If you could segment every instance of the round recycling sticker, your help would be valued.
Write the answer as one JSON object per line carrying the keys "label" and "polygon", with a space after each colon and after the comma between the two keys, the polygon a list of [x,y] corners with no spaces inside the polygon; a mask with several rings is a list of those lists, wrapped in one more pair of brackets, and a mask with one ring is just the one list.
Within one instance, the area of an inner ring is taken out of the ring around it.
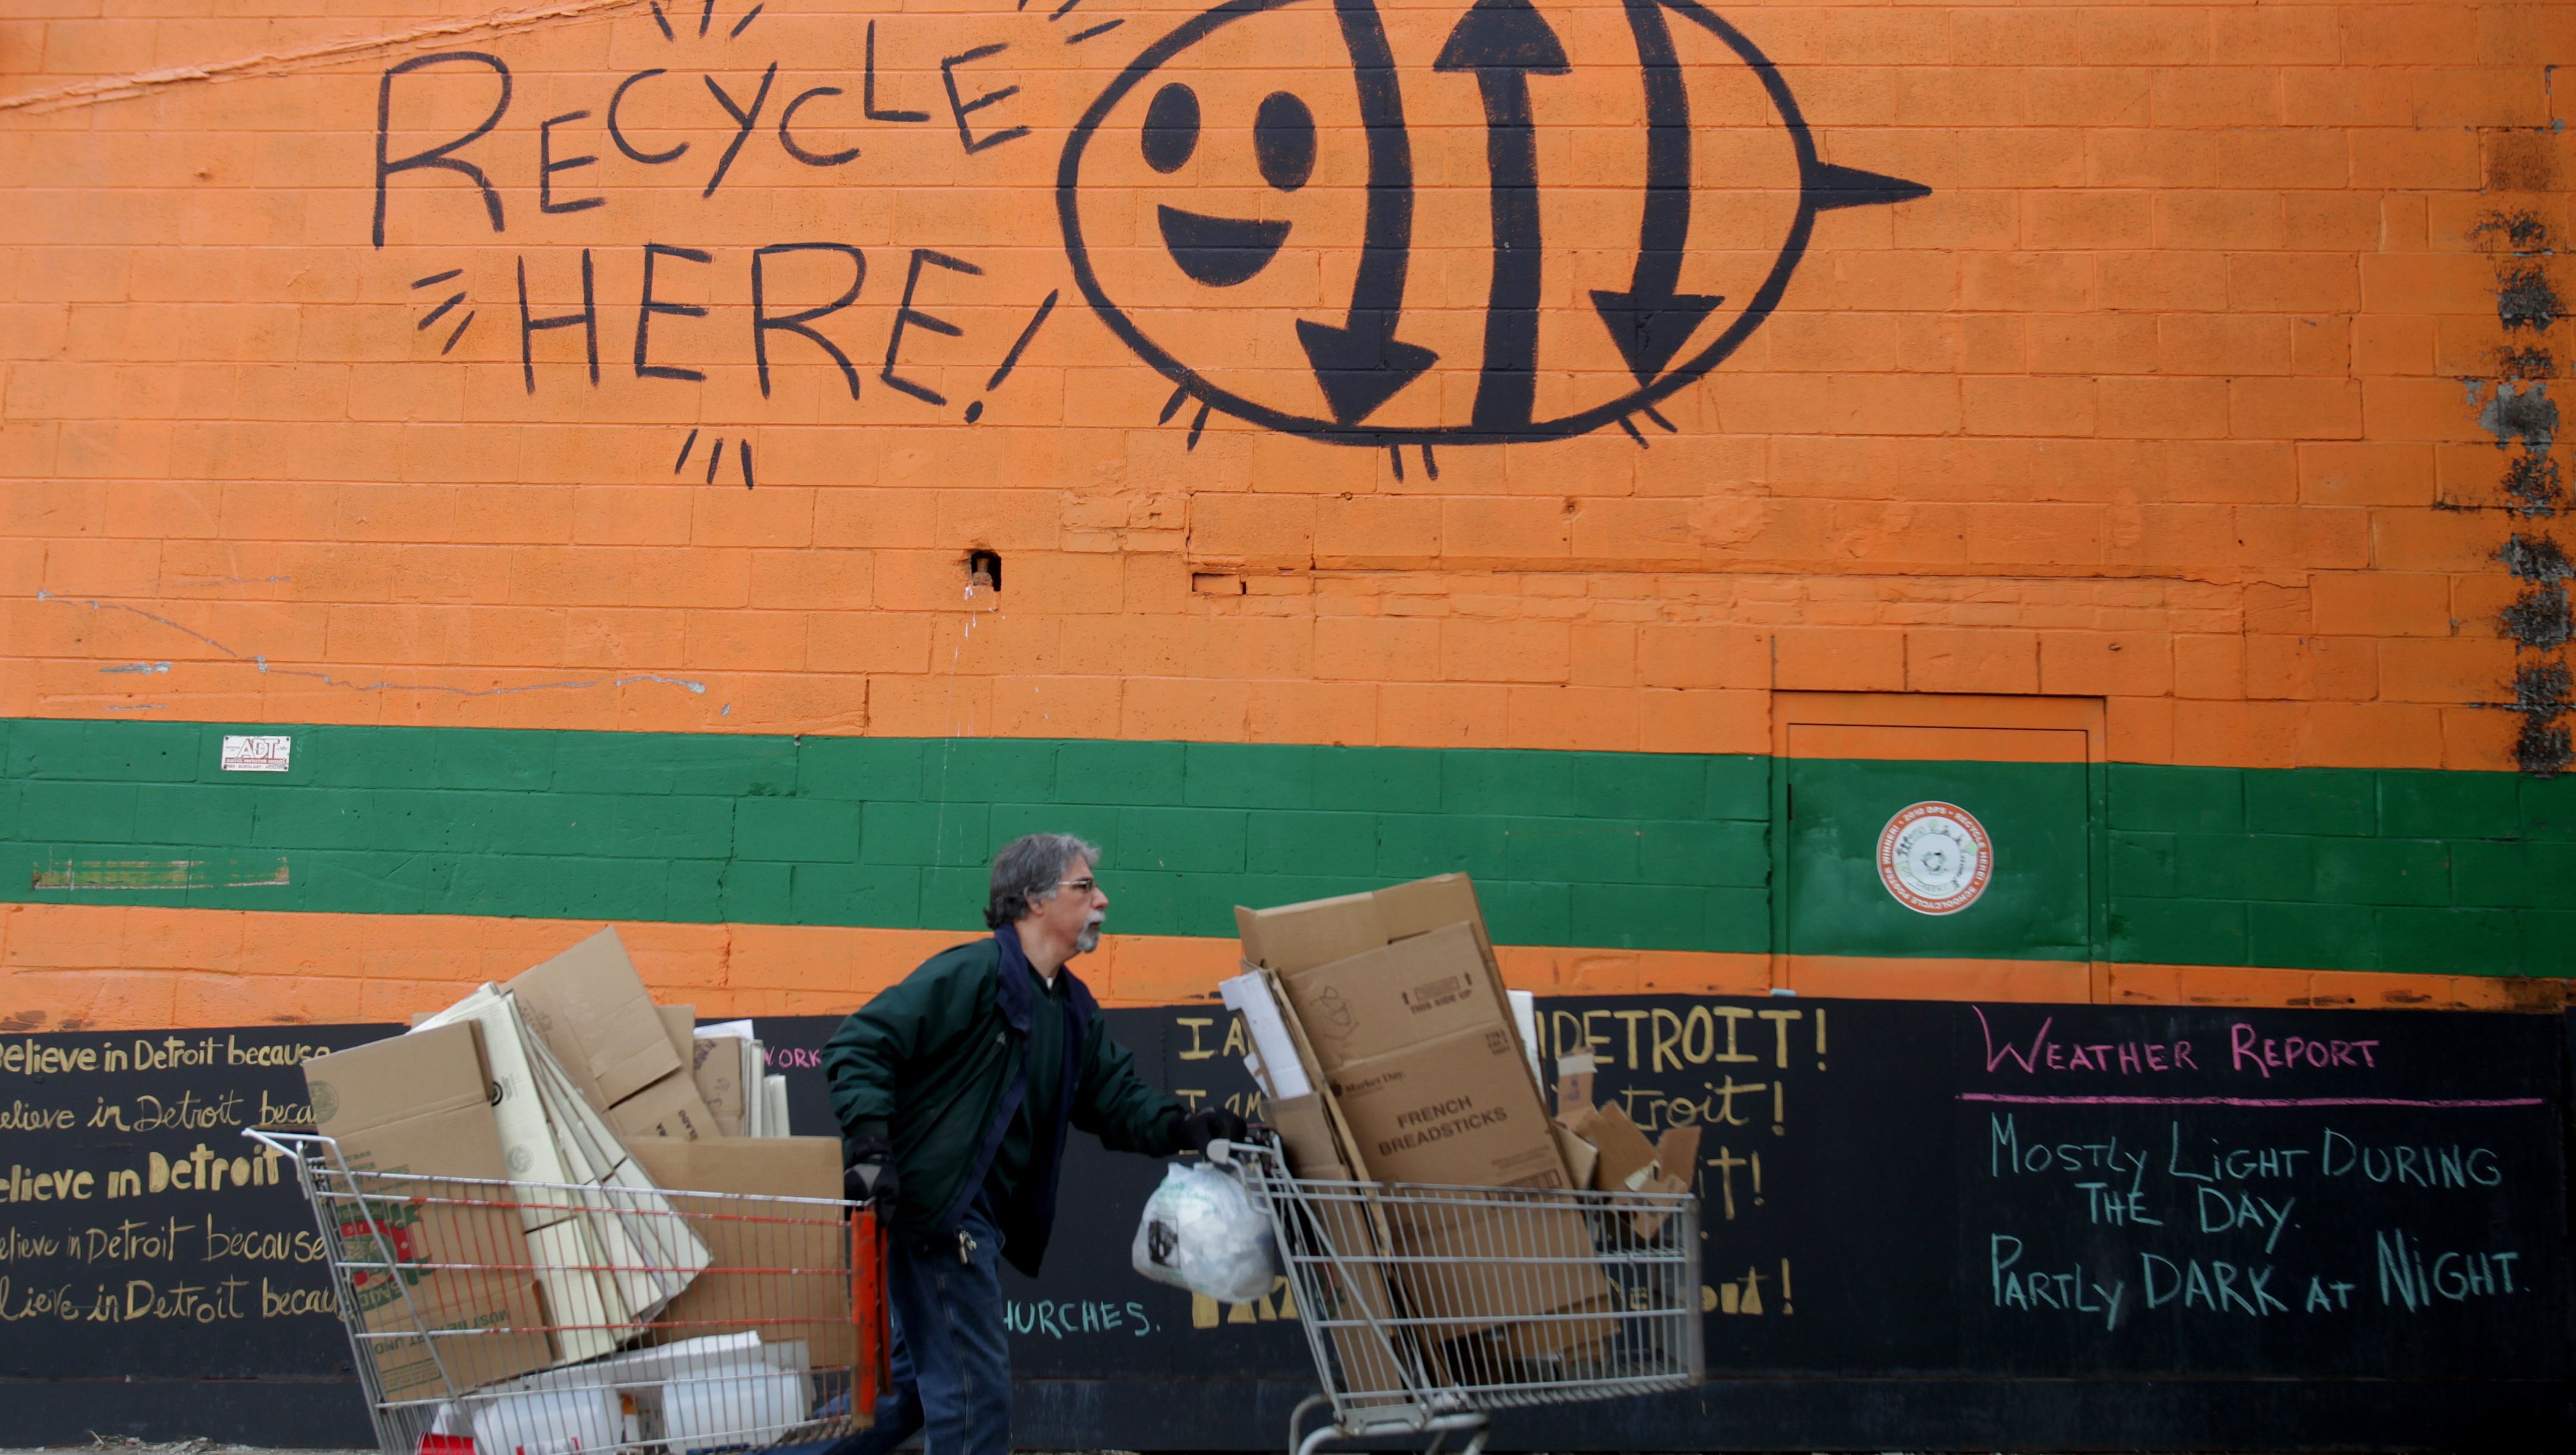
{"label": "round recycling sticker", "polygon": [[1905,807],[1890,819],[1879,838],[1877,858],[1880,876],[1889,893],[1912,910],[1929,915],[1949,915],[1965,909],[1982,895],[1990,879],[1993,855],[1992,844],[1982,824],[1966,810],[1948,802],[1926,801]]}

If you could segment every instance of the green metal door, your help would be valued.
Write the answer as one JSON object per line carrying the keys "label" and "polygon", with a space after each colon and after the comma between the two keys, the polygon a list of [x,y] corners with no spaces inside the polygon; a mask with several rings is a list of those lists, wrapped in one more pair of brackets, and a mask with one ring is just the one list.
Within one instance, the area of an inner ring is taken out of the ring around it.
{"label": "green metal door", "polygon": [[2093,879],[2085,734],[2072,730],[1792,726],[1786,775],[1786,950],[1792,955],[2078,960],[2091,959]]}

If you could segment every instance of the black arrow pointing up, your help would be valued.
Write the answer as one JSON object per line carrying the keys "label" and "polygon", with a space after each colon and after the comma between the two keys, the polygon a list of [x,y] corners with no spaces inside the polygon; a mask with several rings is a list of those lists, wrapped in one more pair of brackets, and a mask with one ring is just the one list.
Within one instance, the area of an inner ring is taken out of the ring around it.
{"label": "black arrow pointing up", "polygon": [[1646,191],[1638,251],[1629,291],[1592,290],[1594,305],[1636,378],[1643,384],[1654,380],[1723,297],[1676,292],[1689,231],[1692,205],[1691,136],[1687,89],[1660,0],[1625,0],[1626,14],[1635,39],[1644,81],[1647,122]]}
{"label": "black arrow pointing up", "polygon": [[1477,429],[1510,430],[1528,427],[1532,417],[1543,253],[1537,187],[1537,170],[1528,82],[1529,74],[1563,74],[1570,68],[1559,38],[1527,0],[1477,0],[1447,40],[1434,69],[1476,73],[1486,117],[1493,246],[1493,258],[1480,381],[1472,418]]}
{"label": "black arrow pointing up", "polygon": [[1298,320],[1297,331],[1336,422],[1347,426],[1365,417],[1427,370],[1437,360],[1434,351],[1394,339],[1408,273],[1413,181],[1409,144],[1394,60],[1373,0],[1336,0],[1337,19],[1353,62],[1368,153],[1369,176],[1363,251],[1345,324],[1338,326]]}

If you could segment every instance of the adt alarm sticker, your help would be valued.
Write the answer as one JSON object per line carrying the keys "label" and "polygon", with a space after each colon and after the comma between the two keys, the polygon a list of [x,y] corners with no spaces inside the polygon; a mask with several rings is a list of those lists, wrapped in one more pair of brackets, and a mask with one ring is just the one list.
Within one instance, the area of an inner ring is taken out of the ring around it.
{"label": "adt alarm sticker", "polygon": [[226,735],[222,741],[220,765],[223,771],[288,772],[290,767],[291,737],[284,735]]}

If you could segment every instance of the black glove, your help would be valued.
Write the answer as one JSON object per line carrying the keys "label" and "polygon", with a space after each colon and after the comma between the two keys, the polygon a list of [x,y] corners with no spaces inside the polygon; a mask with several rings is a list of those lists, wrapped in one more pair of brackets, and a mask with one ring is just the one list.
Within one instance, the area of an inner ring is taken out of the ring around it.
{"label": "black glove", "polygon": [[898,1200],[900,1181],[890,1144],[885,1138],[867,1138],[856,1142],[850,1149],[850,1161],[844,1172],[844,1195],[848,1200],[860,1202],[875,1201],[890,1208]]}
{"label": "black glove", "polygon": [[1177,1138],[1182,1149],[1202,1153],[1212,1141],[1241,1142],[1247,1137],[1247,1124],[1241,1116],[1221,1106],[1211,1105],[1184,1116]]}

